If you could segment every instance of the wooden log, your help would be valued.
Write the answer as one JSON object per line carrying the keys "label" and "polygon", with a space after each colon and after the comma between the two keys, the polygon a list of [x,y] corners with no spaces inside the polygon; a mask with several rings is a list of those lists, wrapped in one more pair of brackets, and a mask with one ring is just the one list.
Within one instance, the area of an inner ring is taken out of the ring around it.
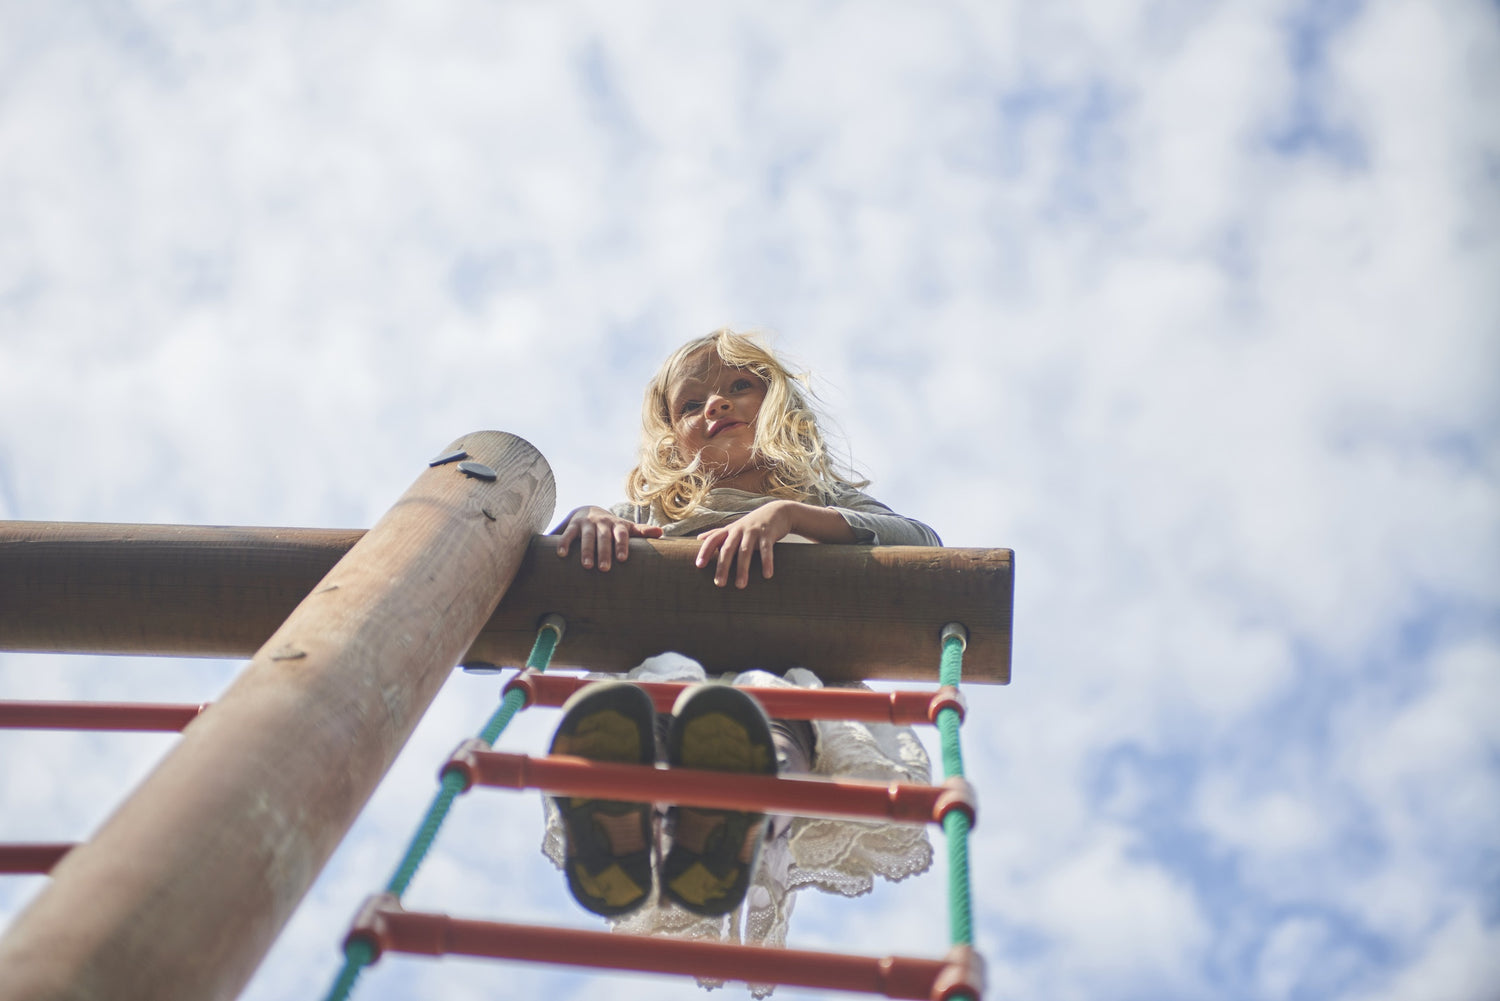
{"label": "wooden log", "polygon": [[[936,678],[939,631],[948,621],[962,622],[970,632],[964,680],[1000,683],[1009,681],[1013,576],[1011,550],[781,544],[777,549],[775,578],[766,582],[755,572],[746,590],[714,587],[710,568],[693,567],[697,544],[686,540],[632,540],[630,559],[605,574],[580,567],[576,549],[566,561],[557,557],[553,538],[532,538],[515,583],[462,660],[505,665],[523,663],[541,615],[557,611],[569,624],[553,664],[612,671],[626,670],[651,655],[674,649],[698,659],[711,671],[810,666],[828,681],[874,678],[929,680]],[[251,654],[363,533],[344,530],[0,522],[0,650],[239,657]]]}
{"label": "wooden log", "polygon": [[949,622],[962,622],[970,632],[963,680],[1008,683],[1010,669],[1013,562],[1011,550],[778,544],[773,579],[760,579],[758,564],[746,589],[714,586],[711,567],[694,567],[698,544],[690,540],[632,540],[630,559],[605,573],[580,568],[576,551],[566,560],[557,557],[554,538],[534,539],[516,583],[467,656],[504,665],[518,663],[525,654],[527,636],[540,616],[553,611],[568,619],[568,632],[553,663],[625,671],[652,654],[673,649],[701,661],[710,672],[807,666],[829,682],[870,678],[936,680],[942,627]]}
{"label": "wooden log", "polygon": [[198,999],[234,997],[243,986],[508,586],[532,535],[546,524],[555,496],[547,463],[529,444],[511,435],[481,431],[454,444],[499,474],[494,482],[468,477],[452,463],[427,469],[376,526],[346,553],[263,645],[227,693],[187,727],[179,744],[91,839],[62,858],[47,889],[16,919],[0,943],[0,1001],[65,998]]}

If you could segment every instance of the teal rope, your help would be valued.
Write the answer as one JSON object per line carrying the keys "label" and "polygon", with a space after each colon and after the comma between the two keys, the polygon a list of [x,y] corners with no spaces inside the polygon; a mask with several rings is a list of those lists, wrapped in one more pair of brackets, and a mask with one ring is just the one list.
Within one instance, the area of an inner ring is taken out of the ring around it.
{"label": "teal rope", "polygon": [[[949,903],[951,940],[953,945],[972,945],[972,915],[968,853],[969,817],[955,809],[945,816],[943,823],[948,849],[949,867]],[[947,707],[938,712],[937,725],[939,730],[946,778],[962,777],[964,773],[959,736],[960,720],[957,708]],[[957,688],[960,681],[964,640],[958,636],[949,636],[944,641],[939,675],[940,685]]]}
{"label": "teal rope", "polygon": [[[464,776],[456,770],[443,774],[440,790],[429,807],[385,890],[399,898],[403,895],[431,847],[456,797],[464,788]],[[355,939],[345,946],[345,962],[324,1001],[346,1001],[364,967],[374,960],[373,950],[367,942]],[[525,696],[521,690],[515,689],[506,694],[499,707],[482,729],[478,737],[489,745],[495,742],[524,704]],[[526,665],[544,673],[557,646],[560,634],[555,626],[547,625],[539,631]]]}
{"label": "teal rope", "polygon": [[440,790],[431,804],[399,865],[386,887],[387,892],[394,894],[398,899],[403,895],[431,847],[457,795],[464,790],[465,778],[461,772],[454,770],[445,773],[442,777]]}
{"label": "teal rope", "polygon": [[369,943],[363,940],[354,940],[347,943],[344,948],[345,958],[344,964],[326,996],[327,1001],[341,1001],[348,998],[364,967],[373,962],[374,952]]}
{"label": "teal rope", "polygon": [[944,817],[943,826],[948,846],[950,879],[949,890],[951,942],[955,945],[973,945],[972,918],[968,861],[968,836],[970,832],[969,817],[960,811],[952,810]]}

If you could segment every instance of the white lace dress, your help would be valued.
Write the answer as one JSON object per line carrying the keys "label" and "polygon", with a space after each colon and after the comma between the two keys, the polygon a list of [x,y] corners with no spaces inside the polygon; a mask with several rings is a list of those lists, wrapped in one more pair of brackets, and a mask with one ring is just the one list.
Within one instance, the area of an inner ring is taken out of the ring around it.
{"label": "white lace dress", "polygon": [[[925,826],[858,821],[796,818],[776,823],[765,845],[743,909],[722,918],[703,918],[657,898],[656,891],[640,910],[610,923],[617,932],[719,940],[784,947],[796,891],[810,887],[852,898],[870,892],[877,876],[894,881],[927,871],[934,856]],[[911,727],[842,721],[816,721],[812,775],[929,784],[931,762]],[[630,681],[707,681],[702,666],[676,654],[652,658],[626,676]],[[760,670],[742,673],[732,683],[745,686],[823,687],[811,670],[793,669],[783,678]],[[560,869],[564,863],[564,836],[559,818],[549,799],[543,851]],[[772,986],[750,984],[752,994],[759,999],[771,994]],[[707,988],[719,983],[699,980]]]}

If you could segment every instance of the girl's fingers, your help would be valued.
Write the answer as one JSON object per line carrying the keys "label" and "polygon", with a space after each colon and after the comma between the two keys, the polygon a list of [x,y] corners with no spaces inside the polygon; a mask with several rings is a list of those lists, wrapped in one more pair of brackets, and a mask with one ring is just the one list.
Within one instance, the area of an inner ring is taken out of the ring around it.
{"label": "girl's fingers", "polygon": [[564,516],[563,520],[556,525],[548,534],[561,534],[572,526],[573,520],[579,509],[575,509]]}
{"label": "girl's fingers", "polygon": [[584,522],[580,530],[580,545],[581,563],[586,568],[593,567],[596,550],[597,532],[592,523]]}
{"label": "girl's fingers", "polygon": [[695,565],[700,568],[705,567],[723,539],[723,529],[703,533],[699,536],[703,541],[695,561]]}
{"label": "girl's fingers", "polygon": [[736,578],[736,587],[743,590],[748,584],[752,559],[757,547],[756,535],[747,531],[742,537],[738,549],[738,564]]}
{"label": "girl's fingers", "polygon": [[596,536],[597,558],[597,563],[599,571],[607,571],[611,568],[614,549],[614,535],[607,524],[599,526]]}
{"label": "girl's fingers", "polygon": [[714,578],[716,586],[724,587],[727,583],[736,552],[735,540],[731,531],[723,540],[718,552],[718,563]]}
{"label": "girl's fingers", "polygon": [[[558,535],[558,556],[567,557],[574,541],[579,541],[582,566],[588,568],[597,565],[600,570],[609,570],[613,562],[628,559],[630,537],[661,538],[664,532],[661,527],[634,523],[604,513],[599,509],[579,508],[554,530]],[[706,562],[706,558],[700,561],[700,566]]]}
{"label": "girl's fingers", "polygon": [[773,575],[774,547],[775,543],[768,533],[761,538],[759,550],[761,556],[763,579],[770,579]]}

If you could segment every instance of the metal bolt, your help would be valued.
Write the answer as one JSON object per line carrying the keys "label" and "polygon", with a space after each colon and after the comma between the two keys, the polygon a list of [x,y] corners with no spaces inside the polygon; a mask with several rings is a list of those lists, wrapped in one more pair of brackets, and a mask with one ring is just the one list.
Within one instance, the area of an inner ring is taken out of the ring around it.
{"label": "metal bolt", "polygon": [[566,630],[566,619],[558,613],[546,613],[538,622],[538,630],[550,628],[556,632],[558,642],[561,642]]}
{"label": "metal bolt", "polygon": [[457,449],[439,456],[429,461],[429,466],[436,466],[467,458],[468,454],[464,449]]}
{"label": "metal bolt", "polygon": [[943,627],[940,634],[940,645],[945,643],[950,636],[957,636],[962,642],[964,650],[966,649],[969,637],[968,629],[961,623],[957,622],[950,622]]}
{"label": "metal bolt", "polygon": [[457,468],[467,476],[487,481],[493,481],[497,479],[497,473],[491,468],[481,463],[473,461],[464,461],[459,463]]}
{"label": "metal bolt", "polygon": [[467,661],[459,665],[464,672],[472,674],[489,675],[502,673],[503,669],[501,666],[491,663],[483,661]]}

